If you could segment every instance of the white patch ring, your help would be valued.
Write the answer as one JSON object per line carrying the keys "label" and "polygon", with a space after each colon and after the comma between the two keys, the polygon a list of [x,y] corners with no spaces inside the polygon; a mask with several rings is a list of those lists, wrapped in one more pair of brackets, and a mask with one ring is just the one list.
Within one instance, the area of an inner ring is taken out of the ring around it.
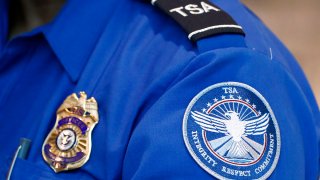
{"label": "white patch ring", "polygon": [[219,87],[226,86],[239,86],[247,89],[251,91],[262,100],[268,111],[269,111],[273,121],[276,132],[277,137],[276,138],[278,143],[274,160],[269,170],[261,177],[258,179],[266,179],[271,175],[275,168],[278,162],[280,154],[281,143],[280,132],[278,124],[273,112],[269,104],[266,100],[257,90],[246,84],[238,82],[222,82],[210,86],[206,88],[196,95],[189,104],[186,110],[184,115],[182,127],[183,135],[184,142],[190,154],[197,163],[206,171],[213,176],[219,179],[224,179],[229,180],[229,179],[220,175],[209,168],[203,163],[202,162],[194,152],[188,140],[187,131],[187,120],[189,116],[191,110],[194,104],[205,94],[211,90]]}
{"label": "white patch ring", "polygon": [[151,4],[154,5],[156,4],[154,3],[158,0],[151,0]]}

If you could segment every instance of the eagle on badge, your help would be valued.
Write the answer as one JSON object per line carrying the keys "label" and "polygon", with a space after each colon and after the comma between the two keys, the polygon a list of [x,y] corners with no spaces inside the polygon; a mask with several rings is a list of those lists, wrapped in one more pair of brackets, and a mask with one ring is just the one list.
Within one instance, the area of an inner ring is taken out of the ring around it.
{"label": "eagle on badge", "polygon": [[57,116],[55,124],[53,128],[48,135],[43,145],[42,150],[42,155],[44,159],[50,166],[55,172],[65,171],[78,168],[85,164],[88,160],[90,156],[91,150],[91,137],[92,131],[95,126],[98,122],[99,118],[98,113],[98,106],[96,101],[93,97],[87,100],[87,96],[85,92],[80,92],[79,97],[74,93],[67,97],[63,103],[57,111]]}

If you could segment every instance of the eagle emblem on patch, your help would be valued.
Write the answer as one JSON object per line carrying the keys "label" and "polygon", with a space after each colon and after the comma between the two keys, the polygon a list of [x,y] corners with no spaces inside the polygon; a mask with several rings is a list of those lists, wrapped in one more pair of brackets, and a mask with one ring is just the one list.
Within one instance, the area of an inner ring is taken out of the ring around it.
{"label": "eagle emblem on patch", "polygon": [[275,168],[279,158],[280,152],[280,132],[277,121],[270,106],[263,96],[256,90],[250,86],[239,82],[226,82],[213,85],[205,89],[195,96],[189,105],[185,113],[183,123],[183,130],[184,140],[188,150],[196,162],[205,170],[210,174],[219,179],[265,179],[270,176]]}
{"label": "eagle emblem on patch", "polygon": [[47,137],[43,145],[42,150],[42,155],[44,159],[50,166],[55,172],[65,171],[81,167],[83,165],[87,162],[90,156],[91,150],[91,134],[93,129],[98,122],[98,108],[96,100],[92,97],[93,98],[87,99],[86,93],[80,91],[79,97],[74,93],[66,98],[62,105],[61,105],[57,111],[57,116],[56,121],[54,127],[50,132]]}

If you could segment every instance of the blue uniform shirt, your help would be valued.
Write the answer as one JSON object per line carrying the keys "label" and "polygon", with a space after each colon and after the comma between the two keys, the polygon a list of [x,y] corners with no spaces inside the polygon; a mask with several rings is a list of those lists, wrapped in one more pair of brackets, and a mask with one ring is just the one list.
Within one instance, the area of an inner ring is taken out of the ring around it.
{"label": "blue uniform shirt", "polygon": [[[277,38],[247,9],[238,0],[214,1],[216,5],[228,12],[244,30],[246,36],[231,34],[223,34],[205,38],[193,43],[188,40],[186,33],[169,17],[147,3],[136,0],[96,0],[92,1],[76,0],[69,0],[56,18],[50,23],[15,37],[11,41],[6,40],[8,27],[8,16],[5,1],[0,0],[0,122],[0,177],[4,178],[8,170],[20,138],[24,137],[33,140],[27,160],[17,159],[12,174],[12,179],[170,179],[209,179],[214,177],[195,161],[185,144],[182,125],[190,102],[203,90],[213,85],[226,82],[237,82],[251,87],[267,101],[276,119],[281,135],[280,157],[269,179],[316,179],[319,175],[319,145],[320,133],[319,110],[309,85],[299,66],[293,57]],[[100,119],[92,134],[92,151],[89,161],[79,169],[55,174],[42,158],[41,147],[47,135],[54,124],[57,108],[70,93],[84,91],[90,96],[95,97],[98,103]],[[199,100],[208,101],[204,95]],[[248,103],[252,108],[256,105]],[[232,177],[225,173],[224,177]],[[243,92],[250,92],[244,88]],[[256,173],[253,168],[251,174]]]}

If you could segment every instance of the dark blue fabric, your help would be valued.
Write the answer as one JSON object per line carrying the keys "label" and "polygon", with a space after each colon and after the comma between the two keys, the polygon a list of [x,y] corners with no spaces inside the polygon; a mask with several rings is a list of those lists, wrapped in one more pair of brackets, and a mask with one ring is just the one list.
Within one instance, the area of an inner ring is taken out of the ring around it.
{"label": "dark blue fabric", "polygon": [[[216,83],[234,81],[247,84],[258,90],[269,103],[277,119],[281,134],[281,152],[279,162],[269,179],[315,179],[319,174],[319,110],[306,79],[294,58],[264,25],[236,0],[213,1],[230,14],[243,28],[246,33],[245,38],[230,34],[212,37],[198,41],[196,45],[190,42],[181,28],[167,16],[147,3],[135,0],[115,0],[107,1],[101,0],[83,1],[70,0],[53,21],[32,31],[21,34],[10,41],[6,42],[6,16],[0,16],[0,37],[1,41],[0,64],[0,124],[0,178],[4,178],[20,139],[24,137],[33,140],[27,160],[17,160],[12,179],[175,179],[208,179],[213,178],[195,162],[184,145],[182,133],[182,123],[185,110],[192,98],[205,88]],[[45,138],[55,122],[55,111],[70,93],[84,91],[98,100],[100,120],[92,134],[92,152],[89,160],[81,169],[55,174],[44,161],[41,154],[41,148]]]}
{"label": "dark blue fabric", "polygon": [[2,51],[6,42],[7,37],[8,33],[7,30],[8,32],[8,9],[6,8],[7,6],[7,1],[5,0],[0,0],[0,50]]}

